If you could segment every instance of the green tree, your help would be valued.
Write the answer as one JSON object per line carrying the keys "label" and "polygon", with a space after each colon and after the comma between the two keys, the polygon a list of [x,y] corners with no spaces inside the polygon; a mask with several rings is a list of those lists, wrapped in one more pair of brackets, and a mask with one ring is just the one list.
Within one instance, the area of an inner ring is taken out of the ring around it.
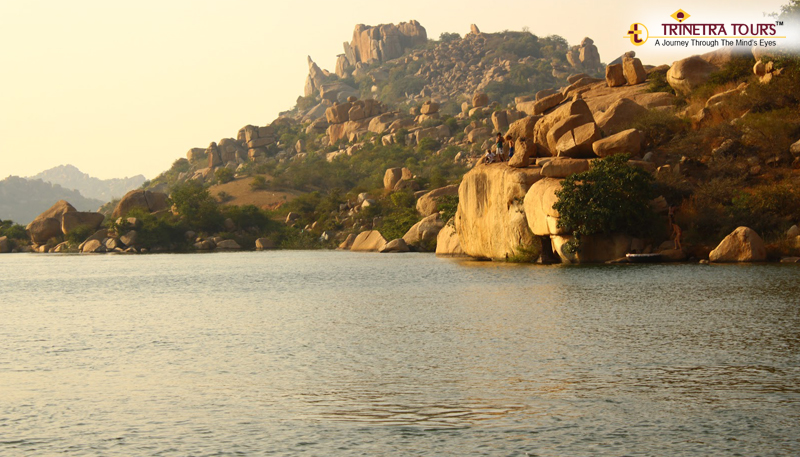
{"label": "green tree", "polygon": [[210,232],[214,232],[221,228],[224,219],[214,199],[209,193],[207,189],[195,181],[189,181],[186,183],[178,185],[174,188],[170,197],[178,212],[189,226],[193,228]]}
{"label": "green tree", "polygon": [[578,247],[582,235],[621,233],[632,235],[645,235],[652,226],[655,216],[648,202],[654,198],[653,177],[648,172],[628,164],[628,155],[621,154],[595,161],[590,170],[569,176],[562,181],[562,190],[555,192],[559,200],[553,207],[560,213],[559,227],[567,228],[574,236]]}

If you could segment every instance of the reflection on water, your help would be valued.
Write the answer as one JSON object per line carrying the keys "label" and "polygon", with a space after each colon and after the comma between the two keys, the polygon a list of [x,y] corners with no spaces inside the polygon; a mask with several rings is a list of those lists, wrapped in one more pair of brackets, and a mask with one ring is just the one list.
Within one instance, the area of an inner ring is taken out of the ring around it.
{"label": "reflection on water", "polygon": [[800,289],[796,265],[740,266],[661,265],[611,266],[529,266],[438,259],[428,254],[384,255],[335,252],[268,252],[203,255],[111,256],[4,255],[0,263],[0,455],[386,455],[796,455],[800,449]]}

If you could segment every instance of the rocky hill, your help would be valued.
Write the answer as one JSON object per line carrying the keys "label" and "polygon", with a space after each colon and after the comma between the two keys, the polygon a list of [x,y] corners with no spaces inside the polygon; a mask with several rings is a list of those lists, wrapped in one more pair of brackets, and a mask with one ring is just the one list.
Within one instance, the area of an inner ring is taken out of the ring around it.
{"label": "rocky hill", "polygon": [[[413,21],[396,25],[357,26],[332,72],[321,69],[310,59],[306,89],[296,106],[266,125],[246,125],[230,137],[189,151],[146,187],[161,202],[172,196],[171,211],[140,204],[135,218],[116,218],[93,248],[128,252],[278,247],[293,248],[334,247],[379,252],[432,251],[490,259],[596,262],[615,260],[627,252],[658,254],[661,259],[762,260],[800,254],[800,175],[800,60],[794,55],[725,49],[658,66],[644,65],[631,51],[604,66],[590,37],[571,47],[560,36],[538,37],[528,32],[482,33],[474,24],[468,35],[446,34],[429,41],[422,25]],[[516,153],[497,163],[484,163],[484,153],[509,154],[496,146],[498,134],[513,139]],[[58,238],[35,249],[74,249]]]}
{"label": "rocky hill", "polygon": [[0,182],[0,220],[10,220],[23,225],[31,221],[55,202],[61,200],[66,200],[70,202],[81,211],[97,210],[105,201],[84,197],[79,191],[65,188],[59,185],[35,179],[10,176]]}
{"label": "rocky hill", "polygon": [[59,185],[66,189],[76,190],[88,198],[106,201],[110,201],[121,197],[130,190],[140,187],[147,179],[142,175],[124,178],[102,179],[94,177],[80,171],[77,167],[68,164],[58,166],[44,171],[27,179],[40,180]]}

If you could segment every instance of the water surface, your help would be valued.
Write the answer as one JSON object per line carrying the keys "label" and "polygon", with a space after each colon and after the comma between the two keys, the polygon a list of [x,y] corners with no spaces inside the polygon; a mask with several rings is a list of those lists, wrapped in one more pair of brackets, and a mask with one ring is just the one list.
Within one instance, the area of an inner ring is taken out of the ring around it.
{"label": "water surface", "polygon": [[2,255],[0,266],[0,455],[147,455],[172,456],[269,455],[349,456],[362,455],[410,455],[564,456],[599,455],[786,456],[800,453],[800,269],[795,265],[698,265],[540,266],[454,261],[423,254],[378,255],[343,252],[275,252],[193,255]]}

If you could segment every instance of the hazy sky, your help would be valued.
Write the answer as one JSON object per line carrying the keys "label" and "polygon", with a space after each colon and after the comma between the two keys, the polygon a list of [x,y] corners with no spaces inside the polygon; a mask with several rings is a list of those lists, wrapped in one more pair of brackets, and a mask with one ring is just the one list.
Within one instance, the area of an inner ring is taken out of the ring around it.
{"label": "hazy sky", "polygon": [[[0,180],[9,174],[27,176],[67,162],[96,177],[107,178],[142,174],[152,179],[192,147],[205,147],[212,141],[235,136],[239,128],[247,124],[266,125],[302,95],[309,54],[322,67],[331,70],[344,41],[350,41],[355,23],[373,25],[417,19],[427,30],[429,38],[437,38],[443,32],[467,33],[472,22],[483,31],[519,30],[525,26],[539,36],[559,34],[575,45],[586,35],[594,39],[604,63],[633,48],[623,36],[633,22],[661,24],[679,7],[706,22],[721,22],[724,13],[749,22],[768,22],[761,14],[778,10],[783,1],[759,1],[721,0],[704,2],[576,1],[513,0],[493,3],[473,0],[406,0],[401,2],[363,1],[149,0],[125,1],[0,0]],[[666,63],[707,50],[681,49],[661,52],[645,46],[635,49],[646,65]]]}

